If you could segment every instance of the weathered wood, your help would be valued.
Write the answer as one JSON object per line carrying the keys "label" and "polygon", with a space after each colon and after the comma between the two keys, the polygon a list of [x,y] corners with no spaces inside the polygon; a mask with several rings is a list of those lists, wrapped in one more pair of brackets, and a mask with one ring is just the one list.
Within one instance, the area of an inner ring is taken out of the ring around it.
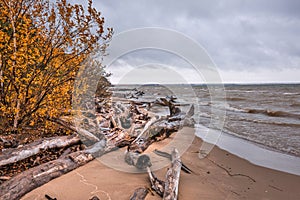
{"label": "weathered wood", "polygon": [[163,198],[163,200],[177,200],[178,194],[179,181],[181,168],[181,162],[179,154],[177,150],[178,149],[174,149],[171,155],[172,155],[172,164],[171,168],[167,171],[166,178],[165,188]]}
{"label": "weathered wood", "polygon": [[0,167],[9,164],[22,160],[29,157],[37,154],[42,151],[46,149],[57,148],[61,148],[70,146],[81,143],[80,142],[80,138],[76,135],[71,135],[73,136],[63,136],[48,138],[41,139],[32,143],[28,144],[16,149],[10,149],[4,150],[0,156]]}
{"label": "weathered wood", "polygon": [[83,137],[84,137],[91,141],[95,143],[95,142],[99,142],[101,138],[100,139],[90,132],[80,127],[72,125],[73,124],[70,124],[64,120],[63,119],[55,118],[56,119],[51,119],[51,121],[56,123],[73,131],[79,133],[80,136]]}
{"label": "weathered wood", "polygon": [[0,152],[1,154],[1,150],[4,148],[15,148],[17,147],[19,143],[18,141],[14,139],[10,140],[5,139],[0,137]]}
{"label": "weathered wood", "polygon": [[88,200],[99,200],[101,199],[96,196],[93,196],[93,197]]}
{"label": "weathered wood", "polygon": [[181,112],[180,108],[177,107],[175,103],[176,98],[172,96],[171,97],[161,98],[157,99],[154,103],[164,106],[168,106],[169,110],[170,116],[174,116],[180,113]]}
{"label": "weathered wood", "polygon": [[139,169],[147,169],[145,168],[152,166],[151,161],[149,156],[145,154],[141,154],[133,152],[129,152],[128,150],[125,155],[125,160],[129,165],[133,165]]}
{"label": "weathered wood", "polygon": [[135,140],[137,140],[147,131],[148,131],[151,126],[152,125],[160,120],[160,119],[159,117],[155,118],[157,117],[151,117],[149,121],[148,120],[140,134],[137,136]]}
{"label": "weathered wood", "polygon": [[[154,153],[160,156],[168,158],[168,159],[172,160],[172,155],[166,152],[160,151],[156,149],[155,148]],[[192,172],[192,170],[187,167],[182,161],[181,163],[181,170],[189,174],[193,173]]]}
{"label": "weathered wood", "polygon": [[169,137],[171,134],[179,130],[180,125],[180,121],[168,122],[168,120],[163,118],[159,120],[155,123],[150,126],[149,127],[146,131],[144,131],[142,135],[139,135],[139,138],[135,140],[130,144],[128,149],[133,152],[140,153],[144,152],[153,142],[159,141]]}
{"label": "weathered wood", "polygon": [[130,136],[128,132],[121,128],[115,128],[113,129],[112,129],[105,135],[107,139],[107,144],[106,144],[108,148],[113,148],[117,147],[120,148],[126,146],[128,146],[134,139],[134,138]]}
{"label": "weathered wood", "polygon": [[164,192],[165,188],[165,182],[161,180],[158,179],[155,175],[150,169],[151,168],[147,167],[147,170],[149,178],[151,184],[151,188],[160,196],[163,197]]}
{"label": "weathered wood", "polygon": [[130,198],[130,200],[144,200],[146,197],[148,193],[149,192],[147,188],[141,187],[142,188],[137,188],[134,192],[134,193]]}
{"label": "weathered wood", "polygon": [[0,181],[6,181],[10,179],[12,177],[8,176],[0,176]]}
{"label": "weathered wood", "polygon": [[[128,152],[126,155],[128,162],[141,169],[147,168],[151,183],[156,192],[162,196],[168,188],[163,181],[158,180],[148,167],[151,166],[150,157],[141,153],[149,147],[153,142],[161,140],[167,137],[172,133],[179,129],[184,118],[184,113],[181,117],[180,109],[172,110],[171,105],[170,112],[170,116],[163,117],[159,119],[143,108],[136,105],[132,105],[131,108],[132,117],[131,122],[133,128],[139,127],[141,129],[137,131],[130,128],[130,132],[121,127],[119,127],[121,124],[118,119],[119,125],[114,119],[110,114],[106,115],[104,121],[113,124],[107,127],[100,127],[101,123],[98,124],[99,128],[105,128],[105,136],[101,133],[99,137],[97,137],[89,131],[73,126],[61,120],[55,121],[62,125],[67,126],[80,133],[80,135],[93,141],[93,145],[87,149],[69,154],[61,156],[59,159],[49,162],[28,170],[4,182],[0,187],[0,199],[18,199],[25,194],[35,188],[46,183],[51,180],[76,168],[105,153],[110,151],[116,147],[128,146]],[[172,99],[166,101],[175,106]],[[178,182],[175,188],[178,189]],[[176,165],[173,163],[172,168]],[[131,134],[131,131],[136,133]]]}
{"label": "weathered wood", "polygon": [[103,139],[89,148],[84,150],[72,153],[62,157],[56,160],[45,163],[36,167],[30,169],[12,178],[0,185],[0,199],[3,200],[20,199],[24,195],[34,189],[50,181],[51,180],[79,167],[94,159],[95,157],[103,155],[106,151],[105,146],[106,143]]}
{"label": "weathered wood", "polygon": [[[150,121],[148,121],[144,128],[137,137],[129,146],[128,150],[134,152],[138,153],[141,153],[147,149],[153,142],[159,141],[169,137],[171,134],[177,131],[184,125],[185,125],[184,121],[191,118],[193,116],[194,112],[194,106],[192,105],[189,109],[187,113],[176,113],[176,115],[170,116],[161,117],[157,118],[158,117],[152,117]],[[188,125],[191,125],[193,123],[191,119],[191,123],[187,122]],[[172,104],[171,100],[170,101]]]}

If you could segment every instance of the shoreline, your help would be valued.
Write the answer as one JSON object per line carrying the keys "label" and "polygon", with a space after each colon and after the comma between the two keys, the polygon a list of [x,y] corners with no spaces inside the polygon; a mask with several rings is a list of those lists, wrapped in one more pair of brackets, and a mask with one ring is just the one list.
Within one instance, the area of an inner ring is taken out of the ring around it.
{"label": "shoreline", "polygon": [[[250,141],[245,140],[231,135],[223,132],[220,135],[220,132],[216,130],[213,130],[199,124],[196,129],[196,135],[206,142],[210,144],[216,144],[220,148],[233,154],[239,157],[247,160],[253,164],[256,165],[276,170],[300,176],[300,158],[292,155],[286,154],[268,149],[258,145]],[[209,131],[209,134],[206,133]]]}
{"label": "shoreline", "polygon": [[[230,153],[215,146],[206,158],[199,159],[199,149],[202,144],[202,140],[196,136],[188,149],[182,156],[182,161],[195,173],[191,174],[181,173],[179,188],[179,199],[183,200],[200,199],[270,199],[298,199],[300,192],[298,188],[300,184],[300,176],[278,171],[255,165],[244,159]],[[96,195],[101,199],[121,199],[129,199],[135,189],[139,187],[150,187],[147,173],[128,173],[115,170],[106,166],[97,159],[87,164],[36,189],[25,195],[22,199],[25,200],[33,199],[40,200],[44,199],[44,195],[47,194],[60,200],[75,199],[82,200],[91,198],[91,196]],[[170,138],[156,143],[147,151],[151,151],[156,148],[160,149],[175,139],[177,135],[185,133],[194,133],[194,128],[184,128]],[[154,172],[158,178],[163,180],[168,166]],[[156,194],[153,196],[148,194],[145,200],[155,200],[162,199]]]}

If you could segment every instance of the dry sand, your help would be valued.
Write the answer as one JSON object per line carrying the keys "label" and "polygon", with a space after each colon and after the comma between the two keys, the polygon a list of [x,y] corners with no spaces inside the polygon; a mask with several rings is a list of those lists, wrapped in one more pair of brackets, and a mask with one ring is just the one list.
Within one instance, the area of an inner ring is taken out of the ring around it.
{"label": "dry sand", "polygon": [[[300,176],[293,175],[261,167],[254,165],[247,161],[216,147],[212,150],[206,158],[199,159],[199,148],[202,142],[199,138],[195,138],[188,150],[182,155],[182,160],[195,174],[188,174],[181,172],[179,191],[179,200],[193,200],[204,199],[208,200],[233,199],[270,200],[283,199],[296,200],[300,199]],[[121,172],[106,166],[100,160],[95,160],[89,163],[34,190],[23,197],[22,200],[44,200],[45,193],[60,200],[87,200],[96,194],[101,200],[111,199],[112,200],[128,200],[136,188],[145,186],[149,187],[148,175],[145,173],[133,173]],[[162,147],[172,141],[176,140],[176,137],[157,143],[149,149],[148,152],[156,148],[164,150]],[[167,166],[154,172],[158,177],[163,180],[167,169]],[[156,194],[152,195],[148,194],[145,200],[154,200],[162,199]],[[185,133],[193,133],[193,129],[189,128],[183,128],[177,135]],[[157,161],[153,163],[154,167],[160,162]],[[184,138],[179,138],[178,141],[184,141]],[[108,160],[113,156],[107,156]]]}

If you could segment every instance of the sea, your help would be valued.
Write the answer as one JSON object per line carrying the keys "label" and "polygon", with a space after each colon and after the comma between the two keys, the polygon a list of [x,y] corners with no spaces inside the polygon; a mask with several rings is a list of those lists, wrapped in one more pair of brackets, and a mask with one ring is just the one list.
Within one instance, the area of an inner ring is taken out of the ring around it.
{"label": "sea", "polygon": [[[214,144],[230,152],[246,159],[255,164],[290,173],[300,175],[300,84],[268,84],[238,85],[234,84],[216,85],[181,85],[167,84],[163,85],[157,84],[149,84],[147,85],[118,85],[113,88],[115,97],[120,97],[135,98],[141,101],[150,101],[161,97],[172,96],[177,98],[175,102],[187,107],[192,104],[195,106],[196,131],[196,135],[206,141]],[[136,91],[142,91],[144,94],[140,96]]]}

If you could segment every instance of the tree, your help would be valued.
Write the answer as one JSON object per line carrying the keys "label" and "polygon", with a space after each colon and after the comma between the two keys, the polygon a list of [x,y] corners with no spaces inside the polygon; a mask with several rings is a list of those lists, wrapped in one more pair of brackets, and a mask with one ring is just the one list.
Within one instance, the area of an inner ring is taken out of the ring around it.
{"label": "tree", "polygon": [[[55,2],[48,0],[0,0],[0,114],[1,120],[0,124],[4,130],[18,130],[25,126],[42,125],[49,129],[53,129],[51,119],[59,117],[63,115],[70,114],[71,108],[71,99],[74,80],[82,62],[94,51],[96,50],[104,54],[113,33],[113,28],[104,29],[104,19],[98,11],[92,6],[92,0],[88,0],[88,4],[86,8],[81,5],[68,3],[66,0],[58,0]],[[108,75],[102,70],[102,78]]]}

